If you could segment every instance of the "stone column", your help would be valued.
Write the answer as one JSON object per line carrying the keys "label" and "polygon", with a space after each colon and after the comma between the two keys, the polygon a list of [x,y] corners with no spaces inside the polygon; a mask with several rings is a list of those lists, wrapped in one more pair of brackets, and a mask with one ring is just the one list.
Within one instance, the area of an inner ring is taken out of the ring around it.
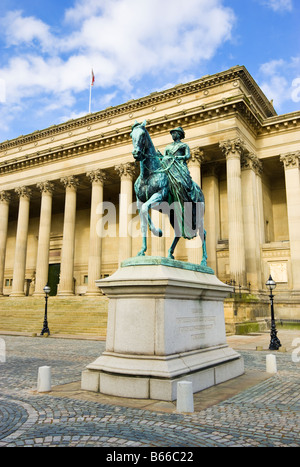
{"label": "stone column", "polygon": [[63,239],[61,258],[61,264],[60,279],[58,295],[61,296],[69,296],[74,295],[74,260],[75,238],[76,207],[78,179],[73,176],[67,176],[69,177],[62,178],[61,181],[65,187],[66,192],[65,197],[65,211],[64,216]]}
{"label": "stone column", "polygon": [[[261,169],[260,167],[257,171],[257,175],[256,179],[257,185],[258,207],[258,213],[259,235],[260,243],[262,246],[265,242],[265,229],[264,212],[263,191],[262,177],[263,171],[263,167],[261,164]],[[264,280],[264,278],[261,279]]]}
{"label": "stone column", "polygon": [[290,153],[281,156],[281,160],[284,164],[285,174],[288,220],[290,244],[290,250],[292,273],[292,283],[293,295],[300,295],[300,174],[299,170],[300,166],[300,151]]}
{"label": "stone column", "polygon": [[5,191],[0,191],[0,220],[1,218],[0,227],[0,295],[3,295],[4,278],[5,264],[6,251],[7,235],[8,226],[9,210],[9,205],[11,198],[10,194]]}
{"label": "stone column", "polygon": [[226,157],[227,177],[228,216],[229,248],[230,274],[231,278],[235,280],[237,285],[246,286],[246,270],[245,255],[244,232],[242,200],[241,165],[241,156],[243,152],[243,143],[240,139],[236,139],[219,144]]}
{"label": "stone column", "polygon": [[16,297],[25,295],[24,289],[26,264],[27,246],[29,219],[29,214],[31,190],[26,187],[20,187],[15,190],[19,197],[19,208],[17,228],[16,241],[15,258],[14,262],[13,279],[12,291],[11,295]]}
{"label": "stone column", "polygon": [[191,156],[189,160],[188,161],[188,167],[192,178],[194,182],[198,184],[201,188],[201,166],[204,160],[204,153],[202,149],[198,148],[193,148],[195,149],[191,149]]}
{"label": "stone column", "polygon": [[41,192],[41,202],[40,219],[38,243],[38,247],[36,269],[36,279],[34,296],[44,296],[44,292],[43,289],[48,282],[49,260],[50,237],[51,231],[52,203],[52,199],[54,186],[51,182],[47,181],[37,184],[37,186]]}
{"label": "stone column", "polygon": [[[204,160],[204,153],[202,149],[198,148],[193,148],[195,149],[191,149],[191,157],[188,162],[188,166],[191,176],[193,180],[197,185],[201,187],[201,165]],[[202,244],[201,240],[199,236],[198,236],[191,240],[186,240],[185,244],[187,252],[187,256],[188,262],[196,264],[200,264],[202,259]]]}
{"label": "stone column", "polygon": [[218,275],[217,266],[217,245],[220,235],[220,218],[219,195],[219,190],[218,167],[214,164],[209,164],[205,169],[205,175],[203,178],[203,191],[205,198],[205,221],[204,223],[207,234],[206,243],[208,260],[207,261],[209,267],[211,267]]}
{"label": "stone column", "polygon": [[130,230],[130,223],[132,216],[130,212],[130,207],[132,203],[133,199],[133,179],[135,171],[135,167],[134,163],[127,163],[116,166],[115,169],[118,173],[120,177],[121,181],[119,200],[119,266],[122,261],[131,257],[132,255],[132,236]]}
{"label": "stone column", "polygon": [[247,279],[251,284],[251,289],[259,292],[262,288],[262,281],[261,242],[261,233],[260,229],[261,215],[261,200],[259,196],[257,179],[262,171],[262,165],[258,158],[253,154],[243,154],[241,162],[242,172],[242,196],[243,212],[245,243],[245,254],[247,275]]}
{"label": "stone column", "polygon": [[92,184],[91,209],[90,222],[90,240],[89,249],[88,272],[88,286],[86,294],[92,296],[101,294],[99,287],[96,286],[95,281],[100,279],[101,275],[101,262],[102,242],[102,238],[97,232],[97,224],[99,217],[96,213],[98,205],[103,202],[103,185],[105,178],[105,174],[102,170],[98,169],[87,173],[87,176],[90,180]]}

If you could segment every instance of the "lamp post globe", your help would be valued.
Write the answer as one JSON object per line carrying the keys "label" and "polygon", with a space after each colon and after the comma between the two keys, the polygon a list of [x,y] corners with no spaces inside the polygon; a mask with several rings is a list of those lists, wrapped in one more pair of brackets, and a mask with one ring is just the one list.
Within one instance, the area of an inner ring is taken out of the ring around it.
{"label": "lamp post globe", "polygon": [[273,280],[271,275],[270,274],[268,281],[267,279],[266,285],[269,289],[271,291],[275,289],[276,287],[276,282]]}
{"label": "lamp post globe", "polygon": [[45,294],[49,294],[51,290],[51,288],[47,285],[46,285],[43,290],[44,290]]}

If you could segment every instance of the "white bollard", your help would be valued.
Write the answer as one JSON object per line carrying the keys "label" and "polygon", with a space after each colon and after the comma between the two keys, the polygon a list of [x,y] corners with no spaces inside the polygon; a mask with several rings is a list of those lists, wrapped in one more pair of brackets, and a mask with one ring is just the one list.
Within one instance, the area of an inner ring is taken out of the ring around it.
{"label": "white bollard", "polygon": [[51,367],[45,366],[41,367],[39,367],[38,376],[37,392],[47,392],[51,391]]}
{"label": "white bollard", "polygon": [[270,354],[266,356],[266,371],[269,373],[277,373],[277,371],[276,356],[274,355]]}
{"label": "white bollard", "polygon": [[187,381],[177,382],[177,412],[185,412],[190,413],[194,412],[194,406],[193,393],[192,382]]}

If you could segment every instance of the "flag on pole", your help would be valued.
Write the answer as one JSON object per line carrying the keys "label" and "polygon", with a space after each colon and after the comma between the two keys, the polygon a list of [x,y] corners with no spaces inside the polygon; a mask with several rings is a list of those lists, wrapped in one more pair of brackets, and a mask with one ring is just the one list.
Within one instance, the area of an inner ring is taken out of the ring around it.
{"label": "flag on pole", "polygon": [[92,93],[92,87],[94,86],[95,80],[95,76],[92,68],[91,73],[91,81],[90,90],[89,107],[89,113],[91,113],[91,109]]}

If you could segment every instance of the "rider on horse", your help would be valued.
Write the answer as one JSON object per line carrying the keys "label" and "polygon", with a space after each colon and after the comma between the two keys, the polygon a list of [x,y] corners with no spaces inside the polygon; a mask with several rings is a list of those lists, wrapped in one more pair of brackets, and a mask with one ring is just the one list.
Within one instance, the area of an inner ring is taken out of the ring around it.
{"label": "rider on horse", "polygon": [[170,205],[173,201],[179,221],[179,226],[182,230],[182,237],[189,239],[194,238],[197,234],[196,228],[197,222],[196,216],[202,215],[199,210],[202,205],[198,203],[204,203],[204,197],[201,189],[192,179],[187,165],[187,161],[191,156],[189,146],[180,141],[186,137],[184,131],[180,126],[170,131],[173,139],[173,143],[169,144],[166,148],[161,161],[162,166],[166,171],[169,181],[171,199],[169,201]]}

